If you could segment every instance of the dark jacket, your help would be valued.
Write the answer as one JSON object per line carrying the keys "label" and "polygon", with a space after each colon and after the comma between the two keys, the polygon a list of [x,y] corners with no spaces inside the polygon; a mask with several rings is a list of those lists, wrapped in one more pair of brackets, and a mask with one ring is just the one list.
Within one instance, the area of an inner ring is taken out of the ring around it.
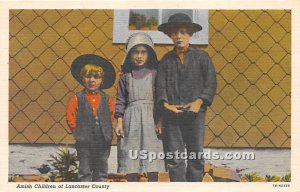
{"label": "dark jacket", "polygon": [[101,96],[101,101],[98,108],[97,115],[98,118],[95,118],[93,115],[92,109],[85,96],[84,90],[76,94],[78,102],[78,108],[76,122],[75,136],[76,142],[96,142],[104,136],[105,140],[110,143],[112,139],[112,128],[111,121],[110,112],[108,104],[108,95],[103,92],[100,92]]}
{"label": "dark jacket", "polygon": [[203,100],[203,104],[200,110],[205,111],[207,106],[211,105],[216,92],[216,75],[215,71],[214,66],[211,59],[207,53],[196,49],[191,47],[189,47],[185,54],[184,59],[184,63],[182,64],[175,50],[175,49],[171,51],[164,55],[159,64],[157,74],[156,96],[159,103],[161,103],[164,101],[174,105],[184,105],[195,100],[195,99],[200,98]]}

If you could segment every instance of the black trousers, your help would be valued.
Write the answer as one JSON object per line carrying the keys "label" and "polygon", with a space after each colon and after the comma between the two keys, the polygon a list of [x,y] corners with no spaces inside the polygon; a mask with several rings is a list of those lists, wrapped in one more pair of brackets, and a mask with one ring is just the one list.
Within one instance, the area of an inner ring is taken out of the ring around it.
{"label": "black trousers", "polygon": [[79,162],[78,181],[81,182],[89,182],[93,181],[98,182],[103,182],[107,180],[108,174],[108,158],[110,154],[111,147],[111,143],[106,142],[104,138],[98,138],[97,141],[83,142],[76,142],[75,146],[77,151],[77,155]]}
{"label": "black trousers", "polygon": [[191,152],[197,154],[197,158],[187,158],[187,165],[186,163],[186,159],[178,158],[174,155],[172,159],[166,158],[167,169],[168,169],[171,181],[176,182],[198,182],[202,181],[203,174],[204,168],[204,158],[198,158],[199,153],[203,152],[204,138],[205,116],[205,112],[201,111],[199,113],[185,112],[177,114],[171,112],[167,112],[164,116],[164,122],[163,137],[165,152],[171,152],[172,154],[185,152],[185,148],[188,156]]}

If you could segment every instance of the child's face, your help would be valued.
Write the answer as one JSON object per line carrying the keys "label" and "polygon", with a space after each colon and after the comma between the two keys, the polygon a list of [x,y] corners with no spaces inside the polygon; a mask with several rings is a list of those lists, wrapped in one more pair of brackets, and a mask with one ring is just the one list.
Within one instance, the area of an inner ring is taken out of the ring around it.
{"label": "child's face", "polygon": [[170,33],[170,36],[176,48],[180,50],[187,48],[189,45],[191,35],[188,32],[187,28],[185,27],[182,27],[178,28]]}
{"label": "child's face", "polygon": [[103,79],[102,78],[101,74],[99,73],[89,73],[83,76],[83,81],[84,85],[87,90],[87,91],[92,92],[98,91]]}
{"label": "child's face", "polygon": [[134,47],[131,53],[131,60],[134,64],[136,66],[142,66],[147,62],[148,56],[148,52],[145,46],[141,45],[138,45]]}

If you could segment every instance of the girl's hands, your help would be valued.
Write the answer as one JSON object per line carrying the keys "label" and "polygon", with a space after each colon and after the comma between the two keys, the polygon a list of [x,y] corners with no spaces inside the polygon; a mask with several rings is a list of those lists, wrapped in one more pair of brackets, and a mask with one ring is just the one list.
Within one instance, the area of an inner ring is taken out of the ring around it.
{"label": "girl's hands", "polygon": [[156,125],[155,127],[155,131],[156,133],[158,138],[160,139],[162,136],[162,124],[161,120],[159,120]]}
{"label": "girl's hands", "polygon": [[119,137],[124,137],[123,124],[123,118],[118,118],[117,120],[117,124],[115,128],[116,135]]}

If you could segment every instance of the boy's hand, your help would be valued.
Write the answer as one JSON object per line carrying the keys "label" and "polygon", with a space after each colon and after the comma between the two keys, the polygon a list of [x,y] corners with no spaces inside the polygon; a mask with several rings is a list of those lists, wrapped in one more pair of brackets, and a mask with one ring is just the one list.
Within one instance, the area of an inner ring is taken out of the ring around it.
{"label": "boy's hand", "polygon": [[184,111],[181,110],[177,108],[183,107],[180,105],[171,105],[166,102],[163,104],[165,108],[175,113],[180,113]]}
{"label": "boy's hand", "polygon": [[202,99],[196,99],[196,100],[184,106],[184,108],[189,108],[189,111],[194,113],[198,113],[200,110],[200,108],[203,102]]}

